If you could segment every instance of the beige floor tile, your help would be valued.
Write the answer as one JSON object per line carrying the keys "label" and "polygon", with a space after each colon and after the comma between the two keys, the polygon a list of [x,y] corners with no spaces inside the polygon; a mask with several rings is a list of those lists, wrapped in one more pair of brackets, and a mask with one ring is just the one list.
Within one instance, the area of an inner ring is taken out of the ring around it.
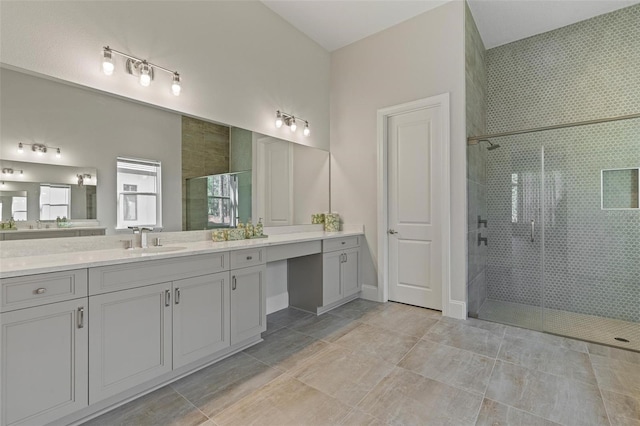
{"label": "beige floor tile", "polygon": [[611,358],[631,363],[640,364],[640,352],[635,352],[628,350],[595,344],[591,343],[587,343],[588,350],[590,354],[595,355]]}
{"label": "beige floor tile", "polygon": [[345,419],[341,423],[342,425],[347,426],[383,426],[388,424],[383,422],[382,421],[371,416],[356,409],[353,409]]}
{"label": "beige floor tile", "polygon": [[638,364],[628,362],[612,358],[590,355],[592,365],[600,388],[607,390],[632,396],[640,400],[640,369]]}
{"label": "beige floor tile", "polygon": [[382,303],[370,301],[362,299],[358,299],[331,310],[331,314],[346,318],[364,321],[370,316],[378,312],[391,306],[391,303]]}
{"label": "beige floor tile", "polygon": [[275,367],[285,370],[291,370],[310,357],[315,355],[329,344],[327,343],[297,332],[287,328],[283,328],[275,332],[264,337],[264,341],[243,351],[266,364]]}
{"label": "beige floor tile", "polygon": [[640,399],[629,396],[608,391],[602,389],[602,395],[612,424],[616,423],[621,424],[637,422],[640,423]]}
{"label": "beige floor tile", "polygon": [[486,394],[487,398],[528,412],[543,418],[565,425],[585,426],[590,425],[598,426],[608,424],[607,416],[599,389],[595,386],[574,380],[523,367],[497,360],[491,378]]}
{"label": "beige floor tile", "polygon": [[593,385],[597,384],[588,354],[564,348],[560,346],[546,344],[534,339],[520,339],[506,334],[503,340],[498,357],[499,359],[529,368],[585,382]]}
{"label": "beige floor tile", "polygon": [[366,324],[362,324],[339,339],[335,343],[370,356],[374,356],[394,364],[398,363],[409,351],[415,344],[418,339],[410,336],[401,334]]}
{"label": "beige floor tile", "polygon": [[587,347],[585,342],[577,340],[531,330],[515,327],[510,327],[508,326],[505,331],[505,335],[538,342],[553,345],[581,352],[587,353]]}
{"label": "beige floor tile", "polygon": [[360,410],[387,423],[395,425],[416,425],[449,424],[466,425],[474,422],[482,401],[482,396],[453,387],[400,368],[396,368],[372,390],[358,406]]}
{"label": "beige floor tile", "polygon": [[200,409],[204,414],[210,417],[218,413],[282,374],[281,370],[275,369],[244,353],[240,353],[233,356],[173,383],[171,387]]}
{"label": "beige floor tile", "polygon": [[332,345],[317,356],[297,369],[292,373],[297,379],[349,405],[355,405],[382,379],[393,370],[394,365],[380,359],[364,355],[357,351],[353,351],[336,345]]}
{"label": "beige floor tile", "polygon": [[273,313],[272,313],[267,316],[267,321],[276,324],[285,326],[289,326],[293,324],[297,321],[303,319],[309,318],[313,316],[311,313],[300,310],[293,308],[286,308]]}
{"label": "beige floor tile", "polygon": [[300,320],[291,328],[301,333],[309,335],[318,339],[333,342],[357,327],[360,323],[351,319],[344,318],[328,313],[320,316],[313,316],[304,320]]}
{"label": "beige floor tile", "polygon": [[484,399],[476,424],[476,426],[496,426],[500,425],[521,426],[553,426],[558,424],[506,405],[488,399]]}
{"label": "beige floor tile", "polygon": [[197,426],[206,421],[207,417],[192,404],[168,386],[165,386],[85,423],[86,426],[110,426],[117,425],[121,426],[164,425],[187,426],[191,425]]}
{"label": "beige floor tile", "polygon": [[467,390],[482,393],[486,390],[495,360],[475,353],[425,340],[417,343],[398,365],[428,378]]}
{"label": "beige floor tile", "polygon": [[465,325],[462,321],[456,322],[444,321],[440,321],[425,334],[423,339],[474,352],[488,357],[495,358],[497,354],[502,340],[502,336],[490,331],[482,329],[477,327]]}
{"label": "beige floor tile", "polygon": [[409,335],[420,339],[432,326],[436,324],[441,317],[440,313],[432,310],[406,305],[396,303],[392,303],[389,307],[366,317],[366,323],[393,331]]}
{"label": "beige floor tile", "polygon": [[289,425],[328,425],[339,424],[350,411],[350,407],[331,397],[289,376],[282,376],[240,401],[213,418],[214,422],[221,426],[232,425],[246,426],[253,425],[276,425],[280,426]]}

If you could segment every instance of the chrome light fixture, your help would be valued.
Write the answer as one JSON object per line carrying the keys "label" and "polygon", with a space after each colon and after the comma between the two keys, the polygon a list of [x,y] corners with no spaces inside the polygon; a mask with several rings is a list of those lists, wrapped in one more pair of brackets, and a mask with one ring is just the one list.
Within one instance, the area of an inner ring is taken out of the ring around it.
{"label": "chrome light fixture", "polygon": [[35,153],[40,156],[42,156],[47,153],[50,149],[55,150],[56,158],[61,158],[61,148],[57,147],[48,146],[43,144],[36,143],[32,144],[20,142],[17,149],[18,153],[24,153],[24,145],[31,146],[31,151]]}
{"label": "chrome light fixture", "polygon": [[108,45],[103,48],[103,72],[107,75],[112,75],[115,68],[113,60],[113,54],[126,58],[125,68],[127,73],[139,78],[140,84],[145,87],[149,86],[154,79],[154,71],[157,70],[163,71],[172,75],[171,91],[175,96],[179,96],[181,92],[181,78],[179,73],[149,62],[147,60],[139,58],[111,48]]}
{"label": "chrome light fixture", "polygon": [[[289,128],[291,132],[296,132],[297,128],[296,117],[291,114],[286,113],[278,110],[276,113],[276,117],[275,124],[276,128],[281,128],[283,124],[286,124]],[[299,117],[297,118],[305,123],[303,132],[304,136],[309,136],[310,134],[309,122]]]}

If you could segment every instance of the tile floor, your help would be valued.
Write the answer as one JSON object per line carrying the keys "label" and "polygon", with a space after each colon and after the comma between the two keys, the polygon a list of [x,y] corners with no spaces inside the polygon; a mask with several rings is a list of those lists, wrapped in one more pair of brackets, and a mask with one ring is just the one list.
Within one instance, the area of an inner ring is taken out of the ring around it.
{"label": "tile floor", "polygon": [[640,426],[640,353],[606,347],[528,330],[477,320],[460,321],[441,317],[439,312],[393,303],[381,304],[358,299],[319,317],[290,308],[268,315],[268,329],[263,342],[91,421],[86,425],[195,425],[381,425],[611,425]]}

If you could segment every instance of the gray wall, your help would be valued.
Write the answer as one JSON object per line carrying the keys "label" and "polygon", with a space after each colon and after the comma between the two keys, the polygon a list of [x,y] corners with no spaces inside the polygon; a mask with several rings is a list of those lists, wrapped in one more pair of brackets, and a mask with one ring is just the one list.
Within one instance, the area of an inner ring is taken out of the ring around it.
{"label": "gray wall", "polygon": [[[640,322],[640,210],[608,211],[600,209],[600,171],[604,169],[639,166],[640,162],[640,119],[620,122],[494,139],[502,148],[488,153],[487,167],[489,238],[487,275],[489,298],[538,305],[543,298],[546,307]],[[607,117],[640,112],[640,48],[640,4],[553,31],[492,49],[487,52],[487,121],[489,133]],[[545,242],[542,248],[539,225],[534,245],[529,240],[530,219],[539,218],[540,204],[544,205]],[[512,217],[512,189],[518,187],[518,218]],[[542,147],[544,147],[544,193],[540,192]],[[518,174],[518,184],[512,183],[512,174]],[[544,290],[541,280],[544,265]]]}
{"label": "gray wall", "polygon": [[[482,144],[467,145],[467,215],[468,219],[467,236],[467,274],[468,312],[470,316],[477,316],[479,308],[486,299],[487,293],[486,277],[487,249],[486,245],[478,246],[477,241],[478,234],[486,235],[486,231],[478,227],[478,215],[487,220],[486,199],[486,166],[487,154],[486,145]],[[466,122],[467,136],[486,134],[486,51],[472,15],[465,1],[465,79],[466,101]]]}

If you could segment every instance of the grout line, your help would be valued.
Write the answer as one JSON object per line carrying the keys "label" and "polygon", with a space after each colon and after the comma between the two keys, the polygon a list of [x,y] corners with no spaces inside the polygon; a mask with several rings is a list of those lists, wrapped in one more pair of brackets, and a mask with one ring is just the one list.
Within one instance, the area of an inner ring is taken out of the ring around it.
{"label": "grout line", "polygon": [[496,357],[494,358],[494,362],[490,373],[489,376],[487,384],[483,393],[481,403],[475,418],[474,424],[477,423],[482,407],[486,398],[486,394],[491,382],[497,361],[497,358],[500,352],[504,338],[504,332],[502,338],[496,354]]}
{"label": "grout line", "polygon": [[171,389],[191,405],[198,411],[208,420],[212,421],[215,425],[216,424],[212,419],[184,395],[182,394],[170,384]]}
{"label": "grout line", "polygon": [[587,354],[589,358],[589,362],[591,367],[594,372],[594,376],[596,380],[596,387],[600,396],[605,410],[605,414],[607,415],[607,419],[610,425],[612,424],[610,414],[609,416],[609,411],[603,395],[602,390],[599,383],[597,375],[595,373],[595,369],[593,368],[593,364],[591,359],[591,355],[592,354],[588,353]]}

